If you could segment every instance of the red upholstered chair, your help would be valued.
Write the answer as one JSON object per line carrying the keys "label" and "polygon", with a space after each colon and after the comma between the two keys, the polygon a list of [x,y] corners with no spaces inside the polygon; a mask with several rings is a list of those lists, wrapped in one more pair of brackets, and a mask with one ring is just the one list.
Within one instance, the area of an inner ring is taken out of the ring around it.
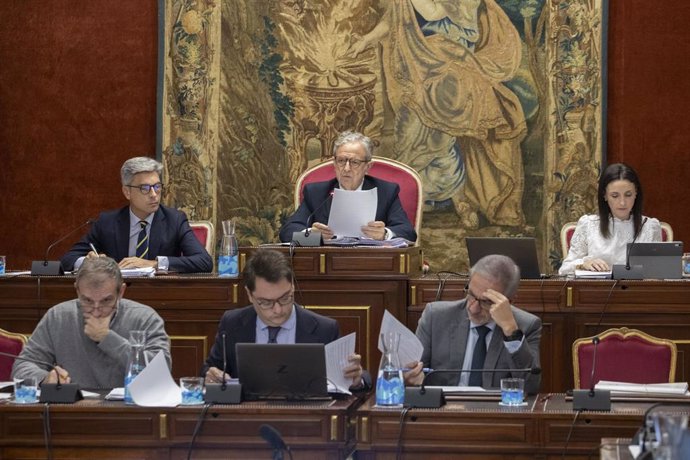
{"label": "red upholstered chair", "polygon": [[[399,197],[403,208],[419,236],[422,219],[422,185],[420,177],[414,169],[400,162],[390,159],[374,156],[372,160],[372,165],[368,173],[371,176],[391,182],[397,183],[400,187]],[[335,173],[333,161],[327,161],[316,165],[304,171],[298,178],[295,187],[294,198],[295,210],[300,205],[303,195],[303,188],[306,184],[330,180],[335,177]]]}
{"label": "red upholstered chair", "polygon": [[[570,243],[576,227],[577,223],[575,222],[569,222],[564,224],[561,230],[560,235],[561,246],[562,250],[563,258],[567,257],[568,252],[570,247]],[[660,222],[662,235],[662,241],[665,242],[673,241],[673,232],[672,228],[668,223],[664,222]]]}
{"label": "red upholstered chair", "polygon": [[[17,355],[22,351],[23,347],[27,342],[27,338],[23,334],[13,333],[0,329],[0,351],[12,354]],[[0,381],[7,381],[11,380],[11,373],[13,364],[16,359],[4,356],[0,356]]]}
{"label": "red upholstered chair", "polygon": [[213,255],[213,251],[215,244],[215,230],[213,224],[209,221],[190,221],[189,223],[194,233],[197,238],[205,248],[210,255]]}
{"label": "red upholstered chair", "polygon": [[[630,329],[623,327],[610,329],[597,336],[601,339],[597,349],[595,377],[595,383],[601,380],[646,384],[651,383],[668,383],[674,381],[677,355],[677,346],[670,340],[657,338],[635,329]],[[579,338],[573,343],[572,350],[575,389],[591,387],[591,376],[594,345],[592,341],[593,337]]]}

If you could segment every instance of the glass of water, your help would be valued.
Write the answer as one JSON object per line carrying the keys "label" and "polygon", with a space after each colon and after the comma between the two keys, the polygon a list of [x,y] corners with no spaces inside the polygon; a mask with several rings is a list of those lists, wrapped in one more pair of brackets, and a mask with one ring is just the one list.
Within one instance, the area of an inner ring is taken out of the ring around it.
{"label": "glass of water", "polygon": [[524,379],[520,378],[505,378],[501,380],[501,402],[498,404],[505,406],[520,406],[524,404]]}
{"label": "glass of water", "polygon": [[20,404],[31,404],[37,402],[37,393],[38,383],[36,378],[30,377],[20,379],[14,379],[14,402]]}
{"label": "glass of water", "polygon": [[203,404],[203,385],[204,381],[202,377],[181,377],[180,382],[181,394],[182,398],[181,405],[194,405]]}

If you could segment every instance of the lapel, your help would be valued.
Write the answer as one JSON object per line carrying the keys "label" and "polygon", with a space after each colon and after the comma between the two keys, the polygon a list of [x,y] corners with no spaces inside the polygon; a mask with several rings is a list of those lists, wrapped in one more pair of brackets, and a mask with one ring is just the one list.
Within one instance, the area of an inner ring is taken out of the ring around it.
{"label": "lapel", "polygon": [[[256,327],[257,315],[253,306],[249,306],[240,316],[230,332],[230,335],[233,339],[234,343],[256,343]],[[234,345],[232,351],[234,354]]]}
{"label": "lapel", "polygon": [[466,306],[466,302],[462,301],[458,306],[458,314],[453,315],[449,322],[450,332],[450,348],[448,352],[451,358],[449,368],[454,369],[462,369],[470,330],[470,322],[467,313]]}
{"label": "lapel", "polygon": [[128,257],[129,247],[130,223],[129,206],[125,206],[118,214],[115,222],[116,230],[114,235],[115,249],[115,253],[111,256],[117,261],[119,261],[127,257]]}
{"label": "lapel", "polygon": [[[496,324],[487,351],[484,367],[484,369],[496,369],[498,361],[502,351],[505,349],[503,337],[503,333],[500,327]],[[487,388],[492,387],[495,374],[491,373],[484,373],[482,381],[484,387]]]}
{"label": "lapel", "polygon": [[330,215],[331,206],[333,200],[331,196],[330,196],[335,188],[340,188],[336,178],[334,178],[329,182],[324,200],[328,200],[325,204],[322,209],[323,215],[320,221],[318,222],[327,223]]}
{"label": "lapel", "polygon": [[148,259],[152,260],[160,253],[160,249],[163,232],[163,230],[167,224],[166,221],[166,216],[162,209],[162,204],[155,213],[151,224],[151,228],[149,234],[149,250]]}
{"label": "lapel", "polygon": [[298,304],[294,305],[296,316],[296,320],[295,343],[313,343],[318,340],[317,332],[318,324],[314,318],[305,314],[304,308]]}

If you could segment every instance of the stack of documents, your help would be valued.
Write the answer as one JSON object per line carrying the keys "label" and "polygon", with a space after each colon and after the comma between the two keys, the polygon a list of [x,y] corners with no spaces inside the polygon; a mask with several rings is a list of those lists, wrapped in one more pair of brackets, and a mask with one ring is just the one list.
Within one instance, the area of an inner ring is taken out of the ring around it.
{"label": "stack of documents", "polygon": [[599,271],[579,270],[575,270],[575,278],[588,279],[611,279],[612,275],[612,271]]}
{"label": "stack of documents", "polygon": [[600,381],[595,386],[595,390],[609,390],[613,396],[671,396],[690,397],[690,392],[688,392],[688,382],[647,384],[642,384],[607,381]]}
{"label": "stack of documents", "polygon": [[154,277],[156,269],[152,267],[147,267],[145,268],[139,268],[121,269],[122,276],[126,278],[127,277]]}

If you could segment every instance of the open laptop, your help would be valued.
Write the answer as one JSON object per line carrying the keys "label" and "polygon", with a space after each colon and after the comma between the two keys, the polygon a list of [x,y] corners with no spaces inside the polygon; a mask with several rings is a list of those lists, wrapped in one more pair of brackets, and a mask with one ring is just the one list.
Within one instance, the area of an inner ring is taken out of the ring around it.
{"label": "open laptop", "polygon": [[491,237],[465,237],[470,265],[473,266],[478,260],[487,255],[494,254],[501,254],[509,257],[519,266],[522,279],[536,279],[541,278],[541,273],[539,267],[535,238],[529,237],[521,238],[509,237],[505,238]]}
{"label": "open laptop", "polygon": [[631,267],[638,265],[642,265],[642,274],[644,279],[677,279],[682,278],[682,266],[681,261],[683,253],[683,243],[679,241],[671,242],[635,243],[628,243],[629,261]]}
{"label": "open laptop", "polygon": [[242,387],[244,400],[272,399],[285,400],[325,400],[330,399],[327,390],[327,377],[324,344],[272,344],[236,343],[236,352],[238,377]]}

